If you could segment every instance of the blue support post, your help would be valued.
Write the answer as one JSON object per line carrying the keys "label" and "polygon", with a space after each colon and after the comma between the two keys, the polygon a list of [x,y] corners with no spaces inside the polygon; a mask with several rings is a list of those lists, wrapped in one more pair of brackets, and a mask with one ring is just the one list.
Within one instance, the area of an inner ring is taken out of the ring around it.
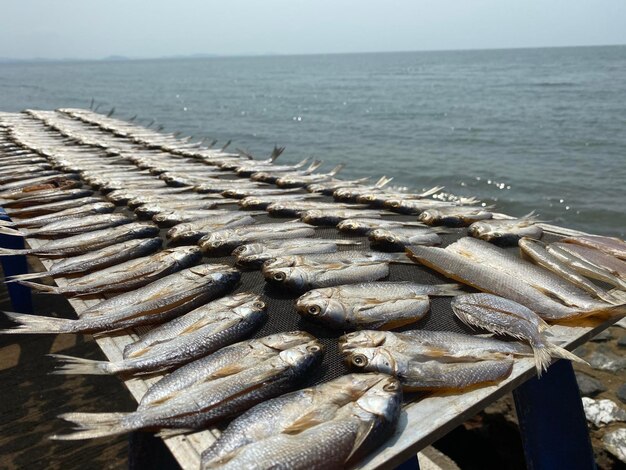
{"label": "blue support post", "polygon": [[553,364],[540,379],[534,378],[521,385],[513,392],[524,450],[527,468],[531,470],[565,469],[572,470],[588,470],[596,468],[593,452],[579,390],[571,363],[565,360],[559,360]]}
{"label": "blue support post", "polygon": [[[11,300],[13,311],[21,313],[33,313],[31,292],[29,288],[15,283],[8,283],[7,288]],[[28,272],[28,268],[26,256],[21,255],[17,256],[2,256],[0,259],[5,276],[10,276],[20,274],[24,274]],[[24,244],[23,238],[4,235],[0,235],[0,247],[12,249],[24,249]],[[10,221],[10,219],[4,210],[0,206],[0,220]]]}
{"label": "blue support post", "polygon": [[398,466],[397,466],[395,470],[419,470],[419,464],[418,460],[417,455],[414,455],[414,456]]}

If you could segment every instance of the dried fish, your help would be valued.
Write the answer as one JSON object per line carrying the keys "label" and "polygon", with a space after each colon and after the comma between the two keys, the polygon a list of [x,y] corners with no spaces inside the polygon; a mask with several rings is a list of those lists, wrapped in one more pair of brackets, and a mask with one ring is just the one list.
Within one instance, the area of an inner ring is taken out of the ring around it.
{"label": "dried fish", "polygon": [[351,204],[343,204],[330,202],[289,200],[284,201],[278,201],[268,205],[265,209],[272,215],[279,216],[300,217],[304,212],[312,210],[325,210],[348,209],[361,209],[364,207]]}
{"label": "dried fish", "polygon": [[254,224],[257,221],[250,215],[257,215],[264,214],[263,212],[251,213],[245,213],[233,211],[219,215],[214,216],[176,225],[169,230],[166,235],[170,242],[175,242],[184,241],[195,242],[212,231]]}
{"label": "dried fish", "polygon": [[508,358],[512,356],[533,356],[533,351],[528,345],[517,342],[512,342],[445,331],[408,330],[397,332],[369,330],[363,330],[344,335],[339,340],[340,350],[344,355],[357,348],[370,348],[383,347],[391,351],[397,352],[416,360],[436,360],[440,362],[474,362],[484,360],[499,360]]}
{"label": "dried fish", "polygon": [[364,371],[372,371],[390,374],[398,377],[405,391],[438,391],[461,390],[473,387],[490,385],[498,382],[508,377],[512,370],[513,360],[487,360],[476,362],[461,362],[447,363],[434,360],[426,361],[421,361],[384,347],[374,348],[354,348],[346,355],[346,360],[351,366]]}
{"label": "dried fish", "polygon": [[222,457],[223,465],[207,465],[202,468],[216,468],[237,470],[243,468],[286,468],[298,470],[322,470],[330,468],[347,468],[384,442],[394,430],[400,414],[402,398],[400,383],[395,379],[388,377],[366,391],[360,398],[341,407],[331,416],[318,416],[315,422],[300,424],[295,430],[271,435],[257,442],[253,442]]}
{"label": "dried fish", "polygon": [[289,174],[282,176],[275,181],[276,185],[282,188],[304,187],[310,184],[327,181],[333,179],[344,167],[343,163],[335,167],[329,172],[325,174],[317,173],[319,174],[305,174],[301,175]]}
{"label": "dried fish", "polygon": [[548,252],[581,274],[588,277],[602,281],[615,286],[622,290],[626,290],[626,262],[602,251],[596,249],[574,244],[557,242],[549,245],[546,248]]}
{"label": "dried fish", "polygon": [[563,242],[585,246],[590,248],[594,248],[614,256],[618,258],[626,260],[626,242],[618,238],[592,235],[580,235],[582,236],[569,237],[562,240]]}
{"label": "dried fish", "polygon": [[13,276],[11,281],[36,279],[49,276],[53,277],[86,272],[107,267],[135,258],[153,253],[161,247],[162,243],[161,238],[149,238],[145,239],[134,239],[117,244],[105,247],[95,251],[91,251],[79,256],[74,256],[57,262],[52,265],[48,271],[31,273]]}
{"label": "dried fish", "polygon": [[266,318],[266,307],[258,295],[246,293],[229,296],[211,302],[155,328],[127,347],[123,359],[115,362],[96,361],[62,355],[51,355],[63,364],[55,370],[55,374],[95,374],[140,373],[166,370],[176,365],[183,364],[216,351],[246,337],[259,327]]}
{"label": "dried fish", "polygon": [[[99,214],[90,215],[83,217],[78,216],[49,223],[33,229],[20,229],[18,230],[7,227],[0,227],[0,233],[6,235],[22,237],[36,237],[47,238],[68,236],[74,234],[74,235],[106,229],[133,222],[134,219],[120,213],[114,214],[107,213]],[[104,210],[108,212],[109,208],[105,206]]]}
{"label": "dried fish", "polygon": [[526,238],[519,239],[519,246],[523,255],[527,257],[537,264],[551,271],[596,297],[606,302],[618,304],[619,300],[615,298],[609,293],[588,280],[546,250],[546,245],[538,241]]}
{"label": "dried fish", "polygon": [[352,241],[330,239],[308,238],[297,239],[275,240],[267,240],[262,242],[252,243],[241,245],[233,251],[232,255],[236,257],[236,263],[241,266],[256,268],[260,267],[264,262],[282,256],[327,253],[337,253],[339,245],[358,245],[361,243]]}
{"label": "dried fish", "polygon": [[25,281],[18,281],[19,283],[46,293],[69,295],[87,295],[111,292],[129,291],[146,285],[165,276],[189,267],[199,261],[202,257],[199,247],[188,247],[170,248],[151,255],[130,260],[71,280],[64,286],[52,286]]}
{"label": "dried fish", "polygon": [[521,237],[525,237],[529,239],[540,239],[543,233],[542,228],[537,223],[537,219],[530,214],[518,219],[497,219],[478,221],[471,224],[468,229],[468,235],[491,242],[503,245],[516,245]]}
{"label": "dried fish", "polygon": [[206,302],[223,294],[239,280],[240,272],[226,265],[214,264],[205,264],[186,269],[162,278],[143,287],[105,300],[81,312],[81,317],[77,320],[4,312],[8,317],[19,325],[15,328],[0,331],[7,334],[37,333],[42,334],[112,331],[143,324],[159,323],[191,310]]}
{"label": "dried fish", "polygon": [[443,249],[423,246],[414,246],[407,249],[409,256],[419,262],[455,280],[460,281],[484,291],[499,295],[520,303],[539,314],[544,320],[557,321],[596,315],[619,315],[626,310],[626,306],[616,306],[597,301],[589,296],[585,292],[554,274],[518,257],[487,242],[469,237],[465,237]]}
{"label": "dried fish", "polygon": [[296,311],[304,317],[324,324],[332,328],[341,330],[366,328],[387,329],[397,328],[420,320],[428,311],[430,307],[429,296],[454,296],[459,294],[459,284],[425,285],[409,282],[371,282],[354,285],[343,285],[312,290],[302,295],[296,302]]}
{"label": "dried fish", "polygon": [[[108,202],[104,202],[98,198],[84,198],[77,201],[84,201],[80,206],[69,208],[52,213],[41,215],[40,216],[14,220],[15,227],[41,227],[47,224],[64,220],[90,215],[111,213],[115,209],[115,205]],[[15,218],[13,213],[11,218]],[[89,202],[90,199],[94,201]]]}
{"label": "dried fish", "polygon": [[314,228],[310,225],[298,222],[285,222],[287,223],[264,224],[260,224],[221,230],[210,233],[200,239],[198,243],[202,250],[206,253],[216,253],[230,251],[243,244],[258,241],[296,238],[311,237],[315,234]]}
{"label": "dried fish", "polygon": [[386,249],[401,250],[410,245],[423,245],[432,246],[441,244],[442,240],[438,233],[442,232],[441,230],[437,231],[429,228],[409,227],[393,227],[391,228],[378,228],[371,231],[368,236],[372,246],[378,246]]}
{"label": "dried fish", "polygon": [[336,225],[338,229],[343,232],[358,234],[362,235],[369,234],[372,230],[380,228],[385,229],[389,229],[397,227],[427,227],[423,224],[418,222],[410,222],[372,218],[365,218],[357,217],[343,220]]}
{"label": "dried fish", "polygon": [[12,218],[18,218],[23,219],[41,216],[48,214],[57,213],[67,209],[80,207],[81,206],[94,203],[103,202],[103,198],[86,196],[75,199],[62,200],[62,201],[33,205],[19,209],[6,208],[7,213],[9,213]]}
{"label": "dried fish", "polygon": [[343,220],[355,217],[365,217],[374,218],[386,215],[391,215],[389,212],[372,210],[356,209],[328,208],[318,209],[308,210],[301,214],[301,221],[314,225],[320,225],[335,226]]}
{"label": "dried fish", "polygon": [[323,346],[315,340],[304,345],[300,345],[281,352],[276,356],[240,372],[223,377],[199,383],[189,388],[170,395],[162,401],[130,413],[67,413],[60,417],[79,425],[79,430],[71,434],[53,437],[53,439],[70,440],[92,438],[120,434],[135,430],[169,427],[180,428],[200,428],[224,418],[245,410],[262,401],[292,389],[300,378],[319,362],[323,353]]}
{"label": "dried fish", "polygon": [[533,349],[536,367],[538,375],[549,366],[552,357],[561,358],[586,364],[587,363],[572,353],[551,343],[545,337],[543,333],[549,331],[549,326],[536,314],[531,310],[517,303],[501,297],[481,293],[479,294],[468,294],[456,297],[452,302],[452,308],[457,317],[470,326],[482,328],[494,333],[505,335],[528,342]]}
{"label": "dried fish", "polygon": [[[311,334],[301,331],[292,331],[273,334],[261,338],[242,341],[238,343],[223,347],[215,352],[172,371],[150,387],[141,400],[139,408],[146,408],[164,401],[169,396],[175,393],[186,390],[196,384],[242,371],[280,354],[281,352],[300,345],[308,344],[315,339]],[[124,351],[124,358],[131,358],[142,346],[141,341],[127,346]]]}
{"label": "dried fish", "polygon": [[494,215],[484,207],[464,206],[453,206],[449,207],[442,207],[426,209],[418,216],[418,220],[429,225],[444,225],[454,227],[468,226],[477,221],[491,219]]}

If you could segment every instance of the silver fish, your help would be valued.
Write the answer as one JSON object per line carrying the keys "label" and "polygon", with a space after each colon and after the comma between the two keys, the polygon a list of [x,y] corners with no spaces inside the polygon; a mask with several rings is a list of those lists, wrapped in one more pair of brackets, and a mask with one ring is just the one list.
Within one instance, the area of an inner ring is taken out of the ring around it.
{"label": "silver fish", "polygon": [[287,200],[274,202],[266,207],[267,212],[275,216],[281,216],[300,217],[305,212],[312,210],[318,210],[325,209],[329,210],[344,209],[358,209],[363,207],[351,204],[345,204],[320,201],[309,201]]}
{"label": "silver fish", "polygon": [[370,179],[369,177],[365,177],[354,180],[333,179],[325,182],[315,183],[308,184],[306,188],[308,192],[317,192],[326,195],[332,195],[334,191],[343,188],[349,187],[360,186],[367,183]]}
{"label": "silver fish", "polygon": [[388,208],[396,212],[413,215],[418,215],[427,210],[432,209],[440,209],[450,207],[456,207],[460,205],[477,203],[479,201],[473,198],[461,198],[455,202],[430,199],[416,199],[392,198],[384,202],[384,207]]}
{"label": "silver fish", "polygon": [[49,223],[33,229],[12,229],[8,227],[0,227],[0,233],[11,236],[47,238],[68,236],[110,228],[129,223],[135,220],[124,214],[115,214],[105,213],[101,214],[90,215],[83,217],[74,217]]}
{"label": "silver fish", "polygon": [[523,255],[527,257],[537,264],[551,271],[596,297],[608,303],[619,303],[619,301],[606,291],[588,280],[546,250],[545,244],[531,239],[523,238],[519,240],[519,246]]}
{"label": "silver fish", "polygon": [[294,192],[298,192],[301,190],[299,188],[289,189],[273,188],[268,188],[229,188],[222,192],[222,196],[229,198],[233,198],[242,199],[248,197],[275,195],[288,194],[293,194]]}
{"label": "silver fish", "polygon": [[378,228],[369,232],[368,238],[373,246],[381,246],[387,249],[404,250],[405,247],[411,245],[428,245],[426,246],[441,245],[442,239],[434,229],[414,227],[393,227],[391,228]]}
{"label": "silver fish", "polygon": [[35,227],[41,227],[47,224],[60,221],[83,216],[99,214],[107,214],[113,212],[115,205],[108,202],[104,202],[98,198],[83,198],[86,199],[93,199],[93,201],[83,200],[83,204],[77,207],[69,208],[56,212],[25,219],[18,219],[13,222],[16,227],[24,227],[28,228]]}
{"label": "silver fish", "polygon": [[389,350],[398,352],[415,360],[436,360],[440,362],[474,362],[482,360],[497,360],[504,359],[510,356],[533,356],[533,351],[528,345],[517,342],[512,342],[445,331],[409,330],[397,332],[369,330],[363,330],[344,335],[339,340],[340,351],[344,354],[358,348],[367,348],[384,347]]}
{"label": "silver fish", "polygon": [[340,222],[346,219],[363,216],[371,218],[380,217],[386,215],[393,215],[386,211],[355,209],[328,208],[326,209],[315,209],[306,211],[300,215],[302,221],[314,225],[336,226]]}
{"label": "silver fish", "polygon": [[55,370],[55,374],[96,374],[139,373],[165,370],[177,365],[186,363],[210,353],[244,338],[257,329],[266,318],[266,306],[256,294],[244,293],[218,299],[157,327],[126,348],[124,359],[114,362],[90,360],[62,355],[51,355],[63,363]]}
{"label": "silver fish", "polygon": [[425,285],[409,282],[372,282],[362,284],[338,286],[311,290],[296,300],[296,311],[304,317],[324,324],[332,328],[341,330],[366,328],[391,329],[419,321],[428,311],[430,307],[429,296],[454,296],[459,294],[459,284]]}
{"label": "silver fish", "polygon": [[260,195],[247,196],[237,202],[241,208],[248,210],[253,209],[261,210],[259,209],[265,209],[272,204],[277,203],[281,203],[289,201],[298,201],[318,198],[318,195],[305,193],[301,194],[293,194],[290,193],[286,194]]}
{"label": "silver fish", "polygon": [[626,242],[618,238],[592,235],[580,235],[582,236],[569,237],[562,240],[563,242],[575,244],[597,249],[605,252],[621,259],[626,260]]}
{"label": "silver fish", "polygon": [[238,200],[221,198],[223,199],[205,199],[175,200],[172,201],[164,200],[157,202],[142,204],[134,209],[134,213],[141,218],[150,218],[162,212],[179,211],[183,211],[210,210],[215,208],[219,205],[226,204],[232,204],[237,202]]}
{"label": "silver fish", "polygon": [[537,220],[530,215],[517,219],[497,219],[478,221],[471,224],[468,229],[468,235],[491,242],[504,245],[515,245],[523,237],[531,239],[540,239],[543,233],[542,228],[537,224]]}
{"label": "silver fish", "polygon": [[60,436],[53,436],[53,439],[70,440],[92,438],[120,434],[135,430],[167,427],[184,428],[200,428],[247,409],[255,404],[294,388],[299,379],[320,361],[323,351],[322,345],[315,340],[303,345],[297,346],[281,352],[276,356],[238,373],[200,383],[170,396],[162,402],[130,413],[115,413],[111,414],[69,413],[60,417],[79,425],[80,430],[71,434]]}
{"label": "silver fish", "polygon": [[381,190],[369,192],[363,192],[356,197],[356,202],[367,204],[378,207],[384,206],[387,201],[393,199],[416,200],[423,199],[433,195],[445,188],[442,186],[436,186],[420,193],[396,192],[389,190]]}
{"label": "silver fish", "polygon": [[235,452],[246,446],[279,434],[300,432],[323,422],[333,419],[342,407],[358,399],[372,387],[382,381],[389,381],[389,376],[382,374],[348,374],[325,383],[286,394],[257,405],[232,421],[215,442],[202,453],[202,466],[206,468],[223,463],[233,458]]}
{"label": "silver fish", "polygon": [[189,311],[210,300],[222,295],[240,279],[240,272],[226,265],[212,264],[205,264],[186,269],[162,278],[134,291],[124,293],[105,300],[81,312],[81,317],[77,320],[4,312],[8,317],[19,325],[15,328],[0,331],[9,334],[36,333],[41,334],[113,331],[137,325],[158,323]]}
{"label": "silver fish", "polygon": [[20,172],[14,171],[8,174],[0,175],[0,186],[6,184],[15,182],[20,181],[26,178],[36,177],[34,176],[40,177],[53,175],[57,175],[59,173],[55,170],[47,169],[43,169],[38,171],[34,171]]}
{"label": "silver fish", "polygon": [[384,262],[393,263],[412,264],[405,254],[395,253],[388,253],[369,251],[343,251],[336,253],[325,253],[302,255],[281,256],[265,262],[263,268],[264,270],[268,269],[299,266],[334,265],[353,265],[361,263]]}
{"label": "silver fish", "polygon": [[587,364],[575,355],[564,349],[553,344],[546,339],[543,333],[549,331],[549,326],[536,314],[531,310],[517,303],[501,297],[481,293],[479,294],[468,294],[456,297],[452,302],[452,308],[456,316],[465,323],[471,326],[483,328],[493,333],[505,335],[522,340],[529,343],[533,350],[535,359],[535,364],[538,375],[549,367],[552,357],[561,358]]}
{"label": "silver fish", "polygon": [[372,450],[380,446],[393,431],[400,415],[402,398],[401,387],[398,381],[390,376],[372,387],[356,400],[346,404],[338,409],[331,418],[321,419],[319,423],[313,423],[300,432],[289,432],[277,433],[259,441],[253,442],[222,457],[223,465],[210,465],[202,468],[219,468],[224,470],[281,468],[299,470],[319,470],[350,467]]}
{"label": "silver fish", "polygon": [[343,240],[311,238],[279,240],[269,240],[260,242],[241,245],[231,253],[236,259],[237,265],[253,268],[257,268],[267,261],[282,256],[327,253],[333,253],[337,252],[339,246],[352,245],[358,245],[361,243],[348,240]]}
{"label": "silver fish", "polygon": [[182,209],[180,210],[169,210],[158,213],[152,217],[152,220],[161,227],[172,227],[178,224],[191,222],[213,216],[221,216],[232,212],[231,210],[225,209],[210,209],[206,210],[202,209]]}
{"label": "silver fish", "polygon": [[145,239],[135,239],[109,246],[77,256],[74,256],[54,263],[48,271],[38,272],[12,276],[11,281],[36,279],[49,276],[54,277],[86,272],[111,266],[135,258],[153,253],[161,247],[162,243],[161,238],[149,238]]}
{"label": "silver fish", "polygon": [[5,199],[2,203],[3,207],[19,208],[48,203],[58,201],[72,199],[93,195],[93,191],[88,189],[79,189],[75,181],[69,181],[60,186],[50,185],[43,185],[40,187],[26,191],[17,191],[13,192],[9,195],[5,194],[0,196],[0,200]]}
{"label": "silver fish", "polygon": [[443,207],[428,209],[424,211],[418,216],[418,220],[429,225],[443,225],[455,227],[468,226],[477,221],[491,219],[494,215],[485,208],[481,207],[467,206],[454,206],[450,207]]}
{"label": "silver fish", "polygon": [[604,252],[593,248],[589,248],[579,245],[555,242],[546,247],[548,252],[581,274],[590,278],[597,279],[617,287],[622,290],[626,290],[626,262]]}
{"label": "silver fish", "polygon": [[333,168],[329,173],[323,174],[320,173],[314,174],[294,175],[294,174],[282,176],[275,181],[275,184],[280,187],[286,188],[303,187],[313,183],[317,183],[327,181],[333,179],[344,167],[343,163]]}
{"label": "silver fish", "polygon": [[120,264],[99,270],[75,279],[71,279],[65,286],[52,286],[25,281],[18,281],[19,283],[43,292],[67,295],[87,295],[126,291],[144,286],[158,279],[188,267],[199,261],[202,256],[198,247],[188,247],[170,248],[148,256],[129,260]]}
{"label": "silver fish", "polygon": [[195,242],[212,231],[254,224],[257,220],[250,215],[258,215],[263,214],[260,212],[251,214],[234,211],[227,213],[176,225],[167,231],[166,237],[172,242],[185,241]]}
{"label": "silver fish", "polygon": [[79,198],[35,205],[19,209],[8,209],[7,212],[13,218],[22,218],[20,219],[35,217],[59,212],[67,209],[79,207],[83,205],[95,203],[104,201],[99,197],[91,197],[88,196]]}
{"label": "silver fish", "polygon": [[[276,183],[279,178],[291,178],[309,175],[319,168],[324,162],[316,160],[311,163],[307,169],[288,172],[274,172],[270,170],[258,171],[249,176],[252,181],[270,183]],[[302,186],[299,185],[294,187],[300,188]]]}
{"label": "silver fish", "polygon": [[[300,331],[278,333],[255,339],[242,341],[238,343],[223,347],[215,352],[176,369],[171,372],[150,387],[141,400],[139,408],[147,408],[162,401],[171,395],[187,389],[206,380],[227,376],[245,370],[277,355],[281,352],[296,346],[306,344],[316,339],[308,333]],[[124,358],[132,358],[134,354],[143,343],[139,342],[127,346],[124,351]]]}
{"label": "silver fish", "polygon": [[79,180],[80,176],[78,174],[64,173],[55,173],[55,174],[38,177],[27,178],[19,181],[0,185],[0,197],[5,197],[4,193],[22,189],[23,188],[27,188],[32,186],[36,186],[48,183],[53,183],[57,184],[69,180]]}
{"label": "silver fish", "polygon": [[443,249],[434,247],[414,246],[407,249],[409,256],[419,262],[451,278],[477,288],[518,302],[534,311],[546,320],[556,321],[595,315],[619,315],[622,310],[626,310],[625,306],[613,306],[597,301],[578,288],[552,273],[519,258],[486,242],[469,237],[465,237]]}
{"label": "silver fish", "polygon": [[435,360],[425,361],[416,360],[398,352],[390,350],[384,347],[374,348],[354,348],[346,355],[346,360],[351,366],[364,371],[372,371],[386,373],[398,377],[405,391],[437,391],[460,390],[496,383],[508,377],[512,370],[513,360],[487,360],[476,362],[458,362],[452,363],[440,362]]}
{"label": "silver fish", "polygon": [[427,227],[423,224],[418,222],[407,222],[403,221],[355,217],[357,218],[349,218],[342,221],[337,224],[337,228],[342,232],[358,234],[369,234],[372,230],[380,228],[383,229],[389,229],[397,227]]}
{"label": "silver fish", "polygon": [[311,226],[307,224],[296,222],[259,224],[220,230],[210,233],[200,239],[198,243],[204,253],[214,253],[227,251],[231,251],[240,245],[251,242],[269,240],[311,237],[315,235],[315,229]]}

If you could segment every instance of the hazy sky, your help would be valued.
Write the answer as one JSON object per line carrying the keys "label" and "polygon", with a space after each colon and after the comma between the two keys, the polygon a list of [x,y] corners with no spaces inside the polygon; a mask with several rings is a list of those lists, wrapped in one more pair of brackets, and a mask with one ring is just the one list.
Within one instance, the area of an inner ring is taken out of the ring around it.
{"label": "hazy sky", "polygon": [[292,54],[309,53],[420,50],[626,44],[626,0],[620,0],[373,0],[81,0],[4,0],[1,5],[0,26],[0,57],[15,58],[99,58],[111,55],[142,57],[204,53],[214,53],[224,55],[270,53]]}

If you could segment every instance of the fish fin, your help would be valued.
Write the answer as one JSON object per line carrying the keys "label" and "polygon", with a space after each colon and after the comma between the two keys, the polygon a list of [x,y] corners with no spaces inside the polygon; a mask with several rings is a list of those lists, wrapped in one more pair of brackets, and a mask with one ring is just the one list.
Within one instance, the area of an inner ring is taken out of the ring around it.
{"label": "fish fin", "polygon": [[134,358],[142,356],[149,352],[151,350],[151,346],[149,345],[142,348],[136,350],[128,354],[125,358]]}
{"label": "fish fin", "polygon": [[416,264],[408,256],[406,253],[380,253],[381,257],[379,258],[373,258],[376,260],[385,261],[390,263],[403,264]]}
{"label": "fish fin", "polygon": [[10,276],[10,279],[5,282],[11,282],[16,282],[20,281],[33,279],[37,279],[50,276],[49,272],[43,271],[45,272],[40,272],[21,274]]}
{"label": "fish fin", "polygon": [[11,321],[18,323],[18,326],[10,329],[0,330],[0,334],[48,334],[72,332],[74,324],[76,320],[36,315],[25,314],[13,312],[2,311]]}
{"label": "fish fin", "polygon": [[[297,434],[307,429],[327,421],[329,419],[333,417],[329,415],[329,407],[324,407],[316,409],[300,417],[282,431],[284,434]],[[332,407],[332,411],[336,411],[336,407]]]}
{"label": "fish fin", "polygon": [[547,342],[540,345],[531,345],[534,355],[534,359],[538,377],[541,377],[542,372],[547,370],[552,361],[552,358],[560,358],[588,365],[588,363],[574,354],[565,349],[551,343]]}
{"label": "fish fin", "polygon": [[154,435],[163,439],[170,438],[183,435],[188,434],[195,431],[193,429],[181,428],[176,428],[172,429],[164,429]]}
{"label": "fish fin", "polygon": [[76,425],[76,429],[73,433],[61,435],[52,435],[49,439],[56,440],[77,440],[94,438],[122,434],[131,430],[122,424],[122,419],[131,413],[67,413],[59,416],[59,417]]}
{"label": "fish fin", "polygon": [[4,226],[0,226],[0,235],[4,235],[20,237],[24,237],[25,235],[26,234],[21,231],[8,227]]}
{"label": "fish fin", "polygon": [[460,284],[452,283],[447,284],[442,284],[436,285],[438,292],[429,294],[429,296],[457,296],[464,293],[464,292],[460,290],[464,287]]}
{"label": "fish fin", "polygon": [[439,192],[445,188],[444,186],[435,186],[421,193],[420,196],[423,198],[433,195]]}
{"label": "fish fin", "polygon": [[589,363],[571,352],[559,346],[549,343],[548,348],[552,357],[556,357],[561,359],[565,359],[570,361],[575,362],[589,366]]}
{"label": "fish fin", "polygon": [[0,256],[15,256],[28,255],[32,253],[33,252],[29,249],[16,249],[0,248]]}
{"label": "fish fin", "polygon": [[345,462],[348,462],[364,443],[369,435],[372,431],[377,423],[377,420],[372,420],[359,427],[356,438],[354,442],[353,447]]}
{"label": "fish fin", "polygon": [[54,354],[47,355],[60,362],[61,362],[51,374],[58,375],[72,375],[76,374],[99,375],[108,375],[114,373],[111,369],[111,363],[107,361],[98,361],[64,355]]}
{"label": "fish fin", "polygon": [[345,166],[345,164],[340,164],[335,167],[329,172],[329,175],[334,176],[340,172]]}
{"label": "fish fin", "polygon": [[242,371],[243,367],[238,364],[231,364],[217,370],[209,376],[208,380],[213,380],[217,378],[220,378],[232,375]]}
{"label": "fish fin", "polygon": [[31,288],[44,293],[58,293],[59,288],[55,286],[51,286],[43,284],[22,280],[16,281],[21,285]]}

